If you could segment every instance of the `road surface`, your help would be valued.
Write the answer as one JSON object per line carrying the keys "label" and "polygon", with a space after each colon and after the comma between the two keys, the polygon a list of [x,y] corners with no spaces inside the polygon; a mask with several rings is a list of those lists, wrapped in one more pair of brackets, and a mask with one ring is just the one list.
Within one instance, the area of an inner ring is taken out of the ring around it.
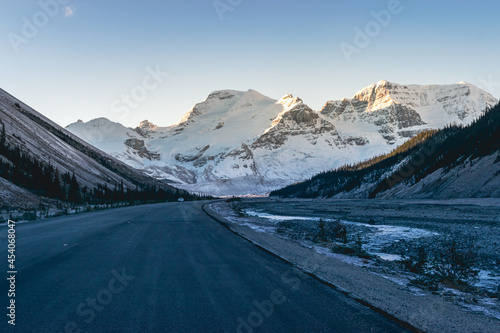
{"label": "road surface", "polygon": [[[4,277],[1,286],[3,315],[0,331],[5,332],[262,332],[406,332],[399,325],[324,285],[244,240],[211,219],[202,211],[200,202],[182,202],[130,207],[49,219],[15,225],[16,237],[15,328],[8,324],[7,309],[10,300],[7,295],[10,285]],[[7,278],[7,226],[1,226],[0,249],[3,271]]]}

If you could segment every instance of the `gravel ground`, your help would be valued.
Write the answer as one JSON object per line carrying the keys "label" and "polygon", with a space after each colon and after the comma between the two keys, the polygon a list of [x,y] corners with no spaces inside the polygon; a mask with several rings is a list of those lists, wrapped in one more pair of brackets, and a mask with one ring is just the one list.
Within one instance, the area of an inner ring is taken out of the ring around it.
{"label": "gravel ground", "polygon": [[[221,221],[226,221],[231,229],[290,261],[303,267],[356,297],[418,328],[430,332],[487,332],[500,331],[500,304],[499,300],[483,293],[489,285],[476,288],[474,293],[443,287],[436,290],[418,288],[409,281],[419,276],[402,270],[401,265],[392,260],[398,259],[408,245],[417,242],[425,246],[432,246],[442,237],[450,237],[475,243],[478,254],[477,264],[481,270],[482,281],[497,283],[500,279],[500,199],[481,199],[434,201],[426,200],[306,200],[245,199],[229,203],[221,202],[209,205],[210,211]],[[372,254],[364,258],[333,253],[327,244],[312,242],[310,235],[314,233],[320,218],[327,221],[341,220],[346,225],[348,235],[362,234],[364,249]]]}
{"label": "gravel ground", "polygon": [[303,216],[351,221],[375,225],[390,225],[423,229],[435,232],[441,235],[448,235],[458,239],[466,240],[475,243],[483,268],[487,268],[500,271],[500,199],[460,199],[435,201],[429,200],[275,200],[267,199],[265,200],[247,200],[237,203],[238,208],[257,211],[261,210],[274,215]]}

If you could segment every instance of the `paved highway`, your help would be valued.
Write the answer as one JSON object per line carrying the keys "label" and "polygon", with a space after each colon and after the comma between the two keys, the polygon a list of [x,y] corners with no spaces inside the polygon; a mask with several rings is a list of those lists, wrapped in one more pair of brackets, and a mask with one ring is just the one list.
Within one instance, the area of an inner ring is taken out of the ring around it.
{"label": "paved highway", "polygon": [[[10,285],[4,277],[0,291],[3,311],[0,332],[267,332],[405,332],[399,325],[322,284],[242,239],[208,217],[201,209],[201,203],[182,202],[130,207],[50,219],[20,224],[15,226],[16,236],[15,327],[7,323],[8,292]],[[0,250],[3,273],[7,278],[7,241],[8,227],[0,226]]]}

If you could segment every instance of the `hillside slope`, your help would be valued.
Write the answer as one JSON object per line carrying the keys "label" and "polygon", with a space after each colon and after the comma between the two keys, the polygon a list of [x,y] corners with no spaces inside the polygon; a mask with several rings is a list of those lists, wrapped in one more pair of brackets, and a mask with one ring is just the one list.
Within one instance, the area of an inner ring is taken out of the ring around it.
{"label": "hillside slope", "polygon": [[[1,130],[0,147],[0,173],[3,178],[0,183],[1,199],[0,206],[11,206],[18,201],[18,206],[22,207],[27,203],[17,200],[23,197],[30,203],[35,201],[32,195],[39,196],[50,196],[53,183],[56,173],[58,180],[55,182],[66,181],[69,186],[72,181],[81,190],[85,188],[90,191],[97,187],[113,189],[119,186],[124,190],[135,190],[149,188],[162,188],[168,191],[177,192],[177,190],[158,180],[152,178],[97,149],[56,124],[16,98],[0,89],[0,126]],[[30,191],[31,195],[27,195],[26,188]],[[69,190],[62,188],[62,192]]]}
{"label": "hillside slope", "polygon": [[439,131],[427,131],[412,139],[389,154],[377,157],[358,164],[345,166],[330,172],[319,174],[307,181],[272,192],[270,196],[281,197],[385,198],[440,198],[500,197],[500,104],[485,112],[485,114],[468,126],[452,126]]}

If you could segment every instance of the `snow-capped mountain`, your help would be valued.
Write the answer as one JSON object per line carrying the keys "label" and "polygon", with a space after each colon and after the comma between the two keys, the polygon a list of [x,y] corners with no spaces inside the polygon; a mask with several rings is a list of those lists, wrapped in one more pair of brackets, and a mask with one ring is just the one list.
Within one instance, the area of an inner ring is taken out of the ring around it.
{"label": "snow-capped mountain", "polygon": [[135,129],[128,128],[103,118],[70,124],[67,129],[90,143],[132,166],[154,177],[175,182],[176,186],[193,191],[219,195],[265,194],[271,190],[306,179],[320,172],[332,169],[347,163],[354,163],[376,155],[388,152],[423,130],[431,128],[439,128],[451,123],[466,124],[479,116],[486,108],[494,106],[498,102],[494,97],[474,86],[463,82],[457,84],[424,86],[394,84],[384,80],[358,91],[353,98],[327,102],[320,111],[311,110],[300,98],[288,94],[277,101],[252,90],[246,92],[227,90],[214,92],[204,101],[194,106],[177,124],[167,127],[159,127],[148,121],[144,121]]}
{"label": "snow-capped mountain", "polygon": [[427,131],[411,139],[390,153],[358,164],[319,174],[308,180],[270,193],[271,196],[285,198],[309,198],[324,197],[342,199],[365,199],[369,198],[404,199],[500,198],[500,146],[500,104],[498,104],[468,126],[460,127],[454,126],[439,130]]}

